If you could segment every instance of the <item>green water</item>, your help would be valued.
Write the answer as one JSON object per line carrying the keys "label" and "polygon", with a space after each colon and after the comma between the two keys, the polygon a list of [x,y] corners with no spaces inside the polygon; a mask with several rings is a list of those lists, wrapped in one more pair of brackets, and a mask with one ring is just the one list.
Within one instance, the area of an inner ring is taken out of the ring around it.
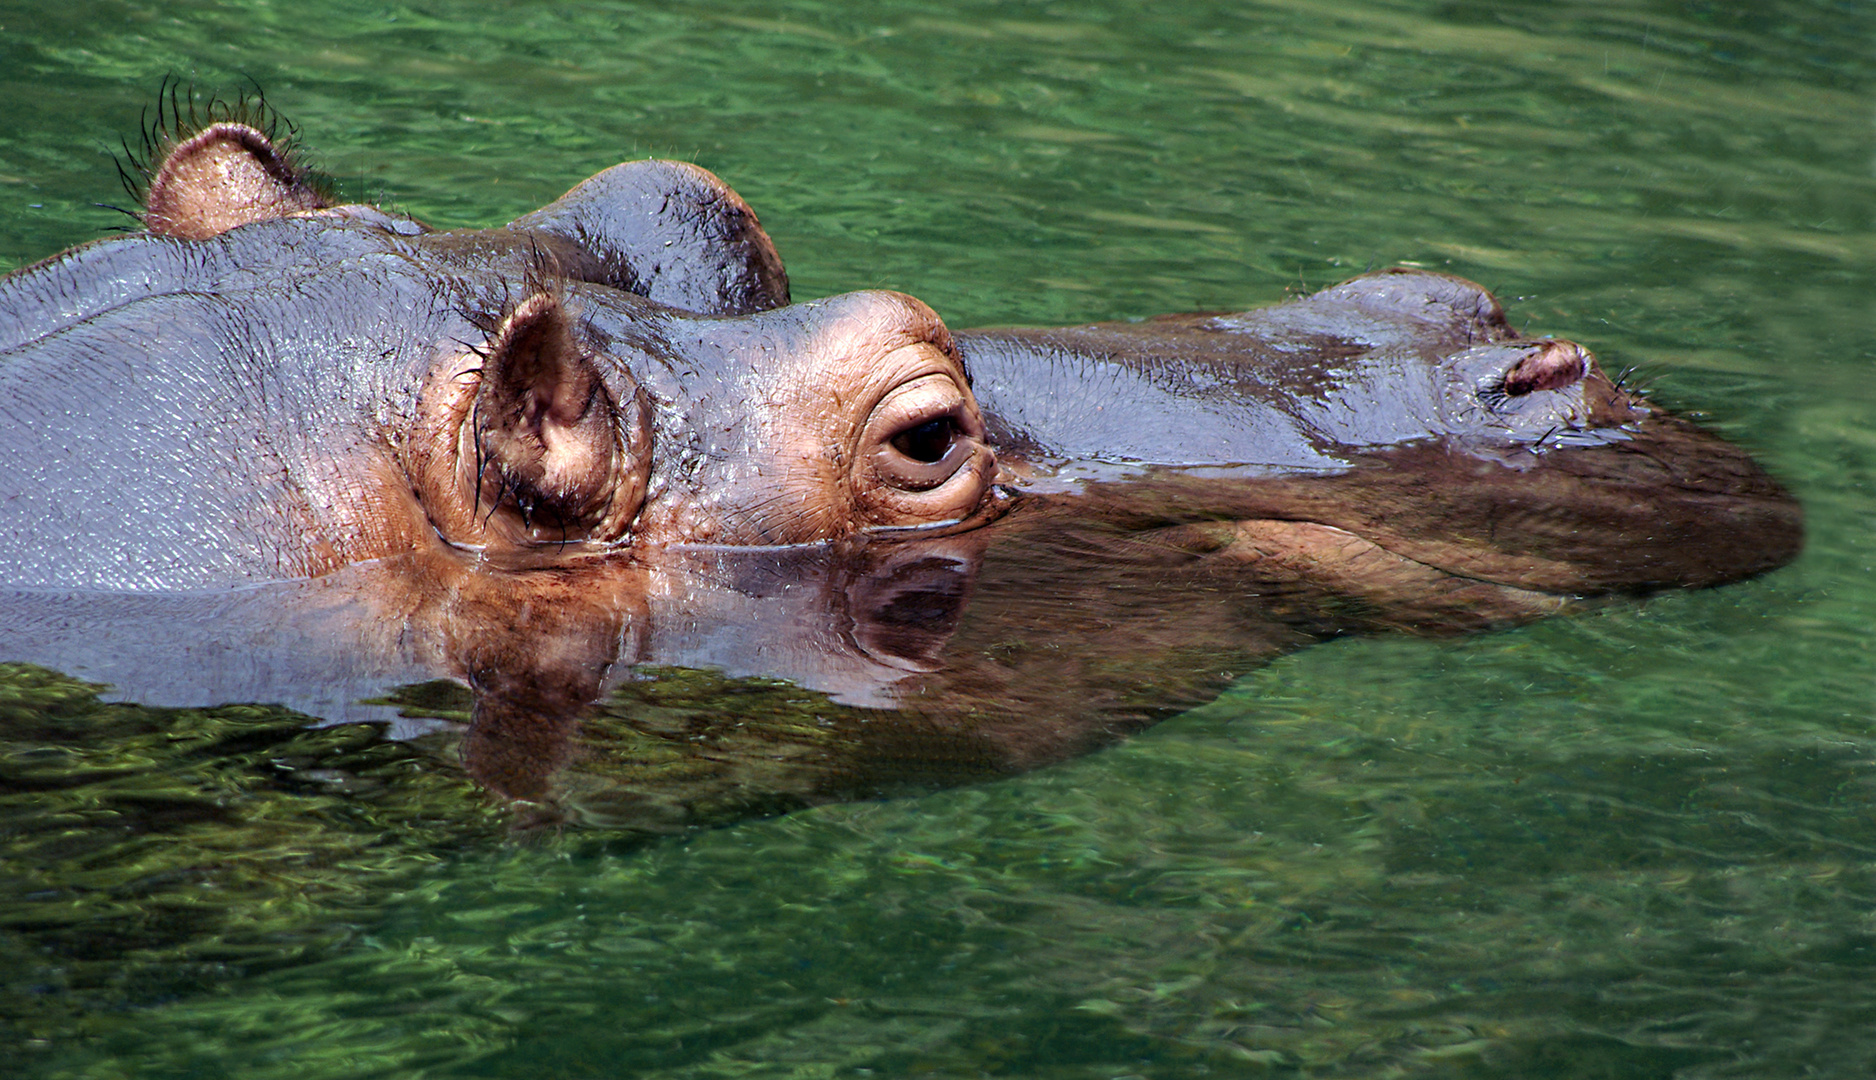
{"label": "green water", "polygon": [[29,671],[0,676],[0,1039],[10,1075],[37,1077],[1144,1076],[1856,1077],[1876,1073],[1876,590],[1876,344],[1876,8],[1862,2],[965,4],[79,3],[0,6],[0,265],[21,265],[121,222],[113,153],[167,74],[220,90],[257,79],[349,197],[379,199],[441,226],[506,221],[613,161],[648,154],[691,158],[721,174],[754,205],[786,258],[798,299],[869,286],[918,294],[955,325],[1064,322],[1264,303],[1374,267],[1407,261],[1480,279],[1531,329],[1568,334],[1758,453],[1806,502],[1811,541],[1798,564],[1744,587],[1651,599],[1461,642],[1353,639],[1301,652],[1244,677],[1226,697],[1115,749],[1019,778],[911,799],[836,806],[638,844],[599,830],[528,835],[447,766],[449,752],[237,705],[182,713],[99,704],[86,688]]}

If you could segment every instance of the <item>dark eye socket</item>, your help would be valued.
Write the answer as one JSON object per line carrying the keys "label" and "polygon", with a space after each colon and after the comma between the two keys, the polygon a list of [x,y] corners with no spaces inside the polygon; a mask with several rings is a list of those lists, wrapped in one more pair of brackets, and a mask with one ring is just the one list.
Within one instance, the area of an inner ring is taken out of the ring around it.
{"label": "dark eye socket", "polygon": [[926,464],[933,464],[942,460],[959,434],[959,428],[954,418],[949,415],[944,415],[907,429],[893,436],[890,441],[893,448],[911,460]]}

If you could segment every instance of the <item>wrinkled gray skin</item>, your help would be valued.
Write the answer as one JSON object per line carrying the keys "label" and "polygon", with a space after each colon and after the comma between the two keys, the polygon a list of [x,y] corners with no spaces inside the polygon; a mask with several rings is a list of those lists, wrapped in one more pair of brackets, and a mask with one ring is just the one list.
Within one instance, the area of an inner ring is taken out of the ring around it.
{"label": "wrinkled gray skin", "polygon": [[[333,720],[390,718],[364,701],[399,683],[459,679],[476,695],[463,750],[471,772],[499,793],[540,801],[604,787],[605,701],[623,701],[645,667],[709,668],[736,678],[781,678],[830,696],[830,742],[801,742],[794,766],[755,780],[729,766],[678,790],[631,793],[633,826],[681,825],[700,804],[768,809],[1004,773],[1085,751],[1213,693],[1235,670],[1328,635],[1367,630],[1464,631],[1548,614],[1576,596],[1733,581],[1788,561],[1802,540],[1797,506],[1740,451],[1616,389],[1575,345],[1517,336],[1490,295],[1466,281],[1422,272],[1384,272],[1260,311],[1053,330],[977,331],[956,335],[1001,471],[978,507],[924,529],[837,522],[809,543],[765,550],[764,539],[797,537],[790,501],[762,497],[744,418],[801,374],[790,359],[852,325],[875,328],[917,316],[889,294],[858,294],[789,307],[780,260],[734,193],[695,167],[643,161],[611,169],[506,229],[440,233],[363,206],[261,219],[200,241],[144,234],[82,247],[0,281],[0,656],[72,670],[152,704],[277,700]],[[546,277],[576,318],[578,338],[605,355],[609,401],[650,400],[648,506],[710,507],[727,535],[573,550],[546,541],[519,564],[394,528],[362,557],[322,530],[348,519],[332,497],[368,484],[333,472],[397,459],[442,342],[476,343]]]}

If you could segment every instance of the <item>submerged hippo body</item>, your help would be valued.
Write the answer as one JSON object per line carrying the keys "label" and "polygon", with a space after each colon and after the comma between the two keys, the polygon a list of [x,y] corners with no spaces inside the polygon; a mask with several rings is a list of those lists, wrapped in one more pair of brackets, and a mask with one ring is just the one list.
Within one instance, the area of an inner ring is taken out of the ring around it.
{"label": "submerged hippo body", "polygon": [[[150,704],[277,700],[330,719],[384,719],[386,687],[444,677],[475,695],[464,751],[472,772],[501,793],[541,799],[567,764],[599,753],[579,735],[645,671],[672,668],[784,681],[828,696],[829,736],[806,740],[795,773],[723,779],[752,805],[777,806],[1005,772],[1081,752],[1205,697],[1249,663],[1329,635],[1370,629],[1465,630],[1547,614],[1574,596],[1732,581],[1788,561],[1802,537],[1798,508],[1745,454],[1615,387],[1577,345],[1518,336],[1488,292],[1458,278],[1416,271],[1378,273],[1260,311],[1058,329],[949,332],[925,305],[897,293],[858,293],[791,306],[781,262],[743,201],[695,166],[642,161],[609,169],[506,228],[439,233],[367,206],[332,206],[253,128],[223,122],[179,141],[150,181],[143,233],[82,247],[0,280],[0,659],[32,660],[106,682]],[[677,804],[728,798],[716,789],[672,795]]]}

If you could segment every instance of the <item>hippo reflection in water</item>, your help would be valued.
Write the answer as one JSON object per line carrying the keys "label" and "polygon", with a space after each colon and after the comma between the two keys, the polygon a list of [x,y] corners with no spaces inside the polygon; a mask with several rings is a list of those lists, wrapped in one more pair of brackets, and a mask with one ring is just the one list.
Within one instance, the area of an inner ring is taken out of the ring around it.
{"label": "hippo reflection in water", "polygon": [[[1725,583],[1783,564],[1801,543],[1798,508],[1746,455],[1613,385],[1579,346],[1516,334],[1489,293],[1460,279],[1412,270],[1375,274],[1261,311],[1049,330],[950,332],[929,308],[899,293],[858,293],[790,306],[782,264],[745,203],[696,166],[647,160],[611,168],[506,228],[439,232],[368,206],[332,206],[263,132],[231,118],[175,140],[149,179],[142,233],[78,248],[0,280],[0,624],[0,654],[101,680],[150,705],[276,700],[329,720],[388,719],[390,688],[442,679],[468,687],[463,749],[472,774],[506,796],[606,807],[606,820],[646,827],[995,775],[1082,753],[1210,695],[1250,663],[1331,635],[1386,628],[1448,633],[1528,619],[1589,595]],[[674,710],[667,690],[722,681],[715,703]],[[749,704],[774,679],[788,686],[781,712]]]}

